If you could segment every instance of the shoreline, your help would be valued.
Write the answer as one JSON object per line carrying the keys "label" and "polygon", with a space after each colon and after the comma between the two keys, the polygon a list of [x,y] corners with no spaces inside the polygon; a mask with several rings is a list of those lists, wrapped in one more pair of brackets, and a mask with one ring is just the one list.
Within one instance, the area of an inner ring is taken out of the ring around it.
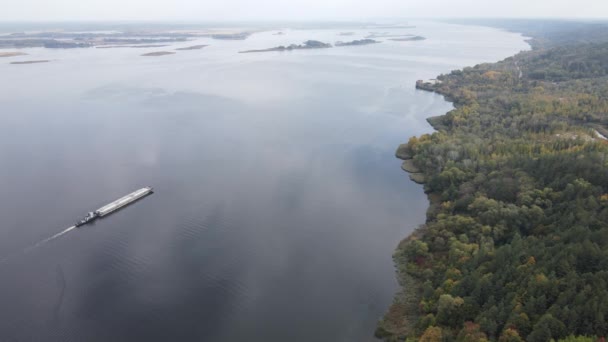
{"label": "shoreline", "polygon": [[[526,35],[543,41],[543,47],[534,40],[531,48],[494,63],[482,63],[438,76],[436,80],[418,81],[415,87],[441,95],[455,107],[445,115],[426,119],[437,132],[411,138],[397,150],[397,155],[407,160],[402,167],[407,171],[422,171],[427,179],[424,188],[430,203],[425,224],[399,244],[393,256],[401,288],[387,314],[377,323],[376,336],[390,342],[418,339],[422,340],[559,341],[586,336],[600,339],[608,333],[602,324],[608,314],[608,290],[600,283],[606,279],[605,265],[608,261],[608,240],[598,239],[608,235],[608,176],[606,172],[608,144],[602,131],[607,131],[605,88],[608,65],[595,57],[608,52],[608,25],[596,31],[591,41],[579,38],[587,29],[574,28],[565,32],[560,24],[539,29],[528,28]],[[581,325],[578,317],[583,311],[589,325]],[[579,301],[582,286],[586,288],[584,301]],[[584,68],[572,68],[573,63],[580,63]],[[592,308],[584,303],[603,303]],[[592,253],[593,260],[586,259]]]}
{"label": "shoreline", "polygon": [[[423,289],[423,283],[407,272],[408,262],[400,258],[406,248],[415,241],[420,240],[425,234],[428,229],[427,225],[435,221],[438,210],[442,203],[440,194],[429,191],[425,187],[428,177],[423,171],[417,167],[414,160],[415,156],[410,150],[409,142],[398,146],[394,157],[403,161],[401,168],[407,173],[411,181],[424,187],[425,194],[429,203],[426,213],[426,220],[400,242],[393,252],[393,259],[399,288],[385,314],[378,322],[374,335],[378,339],[385,341],[404,341],[414,333],[416,322],[421,316],[418,311]],[[441,82],[434,79],[429,81],[418,80],[415,84],[417,90],[434,93],[442,96],[445,101],[453,105],[452,109],[441,115],[427,117],[426,120],[433,129],[433,132],[412,137],[416,139],[445,130],[440,120],[463,105],[456,99],[434,87]],[[530,47],[530,51],[536,50],[533,38],[524,40]],[[503,60],[514,57],[523,52],[521,51],[492,63],[497,63]],[[456,70],[461,70],[471,66],[466,66]]]}
{"label": "shoreline", "polygon": [[[410,234],[401,241],[393,252],[393,260],[396,271],[397,280],[400,287],[386,313],[379,321],[374,334],[376,338],[387,341],[397,341],[404,340],[413,333],[414,326],[419,317],[418,310],[423,284],[407,272],[407,260],[400,260],[400,252],[404,250],[413,242],[421,239],[426,232],[428,223],[432,222],[436,209],[441,203],[439,195],[423,189],[429,203],[426,212],[426,220],[421,224]],[[426,175],[414,165],[413,157],[408,150],[408,142],[399,146],[395,154],[396,158],[403,160],[401,169],[408,174],[411,181],[424,186],[426,182]],[[427,120],[435,132],[439,132],[440,128],[433,124],[431,119],[441,117],[449,113],[449,111],[440,116],[428,117]],[[444,94],[429,90],[424,90],[445,96],[445,101],[454,104],[454,102],[447,99]]]}

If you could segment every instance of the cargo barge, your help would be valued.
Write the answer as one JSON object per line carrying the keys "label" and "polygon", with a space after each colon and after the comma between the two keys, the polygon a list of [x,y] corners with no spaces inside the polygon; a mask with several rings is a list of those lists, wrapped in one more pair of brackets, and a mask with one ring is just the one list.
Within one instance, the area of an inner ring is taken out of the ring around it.
{"label": "cargo barge", "polygon": [[89,212],[84,218],[75,224],[76,227],[79,227],[88,223],[92,222],[98,218],[103,217],[112,213],[153,193],[153,189],[150,187],[145,187],[129,194],[100,208],[93,212]]}

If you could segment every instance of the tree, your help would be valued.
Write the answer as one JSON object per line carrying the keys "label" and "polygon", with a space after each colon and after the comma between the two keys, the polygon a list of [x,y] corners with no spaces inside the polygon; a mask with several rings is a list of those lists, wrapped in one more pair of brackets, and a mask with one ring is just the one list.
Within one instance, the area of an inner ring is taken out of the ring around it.
{"label": "tree", "polygon": [[430,327],[425,330],[425,331],[419,340],[419,342],[442,342],[443,334],[442,329],[438,327]]}
{"label": "tree", "polygon": [[444,325],[452,327],[456,327],[462,323],[464,319],[462,310],[464,305],[464,301],[462,298],[458,297],[455,298],[448,294],[444,294],[446,295],[441,295],[438,301],[437,322]]}
{"label": "tree", "polygon": [[532,333],[528,336],[527,341],[532,342],[539,342],[548,341],[555,338],[559,338],[565,336],[565,328],[564,324],[560,321],[556,319],[550,314],[544,314],[540,319],[533,329]]}
{"label": "tree", "polygon": [[523,342],[523,340],[520,336],[516,329],[509,328],[504,330],[499,339],[499,342]]}
{"label": "tree", "polygon": [[480,329],[479,325],[469,321],[470,322],[465,322],[463,327],[457,336],[456,342],[479,342],[488,341],[487,336]]}

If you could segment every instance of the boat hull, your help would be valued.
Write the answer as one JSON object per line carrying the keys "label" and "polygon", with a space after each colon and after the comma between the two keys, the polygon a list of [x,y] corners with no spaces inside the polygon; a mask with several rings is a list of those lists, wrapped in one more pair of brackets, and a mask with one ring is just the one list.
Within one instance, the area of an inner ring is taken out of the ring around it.
{"label": "boat hull", "polygon": [[95,221],[98,218],[106,216],[139,200],[153,193],[153,189],[150,187],[146,187],[135,191],[108,204],[100,208],[95,211],[90,213],[83,219],[75,224],[77,228]]}

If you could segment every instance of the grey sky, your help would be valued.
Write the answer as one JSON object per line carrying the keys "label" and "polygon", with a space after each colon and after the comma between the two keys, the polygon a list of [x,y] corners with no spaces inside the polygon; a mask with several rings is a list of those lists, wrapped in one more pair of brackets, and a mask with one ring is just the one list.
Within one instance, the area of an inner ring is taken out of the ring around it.
{"label": "grey sky", "polygon": [[212,1],[206,0],[0,0],[0,20],[218,20],[313,20],[341,20],[386,17],[550,17],[575,18],[608,18],[608,0],[407,0],[216,0]]}

